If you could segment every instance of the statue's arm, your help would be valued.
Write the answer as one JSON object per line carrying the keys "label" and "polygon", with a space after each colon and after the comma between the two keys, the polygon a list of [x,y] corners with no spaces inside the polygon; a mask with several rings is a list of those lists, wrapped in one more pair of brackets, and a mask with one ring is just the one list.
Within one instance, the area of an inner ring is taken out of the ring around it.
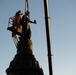
{"label": "statue's arm", "polygon": [[37,23],[36,20],[32,21],[31,20],[27,18],[27,20],[31,23],[37,24],[35,23]]}

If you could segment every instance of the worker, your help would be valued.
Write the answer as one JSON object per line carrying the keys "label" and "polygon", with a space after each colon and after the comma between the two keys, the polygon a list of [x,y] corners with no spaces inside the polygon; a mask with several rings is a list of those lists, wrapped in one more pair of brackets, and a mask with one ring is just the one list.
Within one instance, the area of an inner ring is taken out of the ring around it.
{"label": "worker", "polygon": [[15,13],[15,15],[13,19],[13,31],[12,36],[15,36],[18,29],[18,27],[19,29],[21,25],[20,24],[21,16],[22,14],[20,10],[19,11]]}
{"label": "worker", "polygon": [[16,29],[20,28],[20,24],[21,16],[22,14],[20,10],[17,12],[16,13],[13,20],[13,25],[15,29]]}

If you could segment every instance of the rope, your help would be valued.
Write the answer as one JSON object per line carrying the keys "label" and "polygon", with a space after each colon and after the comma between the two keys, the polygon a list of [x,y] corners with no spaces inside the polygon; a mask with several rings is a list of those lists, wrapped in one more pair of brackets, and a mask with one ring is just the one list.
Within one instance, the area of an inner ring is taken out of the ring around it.
{"label": "rope", "polygon": [[[26,0],[25,3],[25,12],[27,12],[28,11],[29,13],[29,4],[28,0]],[[30,20],[30,15],[28,16],[29,18]]]}
{"label": "rope", "polygon": [[28,0],[26,0],[27,4],[27,9],[29,12],[29,7]]}

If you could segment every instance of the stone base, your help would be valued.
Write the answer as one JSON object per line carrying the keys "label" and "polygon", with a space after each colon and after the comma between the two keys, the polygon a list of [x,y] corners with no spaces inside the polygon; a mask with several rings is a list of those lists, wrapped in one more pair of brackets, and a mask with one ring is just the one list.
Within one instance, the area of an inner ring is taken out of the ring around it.
{"label": "stone base", "polygon": [[42,70],[39,66],[39,65],[38,61],[34,58],[34,55],[30,54],[32,55],[23,55],[18,54],[14,56],[16,57],[10,62],[9,69],[8,67],[6,71],[7,75],[43,75],[43,71]]}
{"label": "stone base", "polygon": [[44,75],[43,72],[43,70],[39,67],[39,63],[34,56],[32,52],[32,41],[29,39],[20,39],[19,43],[18,41],[17,49],[17,53],[14,58],[10,63],[9,68],[6,69],[6,71],[7,75]]}

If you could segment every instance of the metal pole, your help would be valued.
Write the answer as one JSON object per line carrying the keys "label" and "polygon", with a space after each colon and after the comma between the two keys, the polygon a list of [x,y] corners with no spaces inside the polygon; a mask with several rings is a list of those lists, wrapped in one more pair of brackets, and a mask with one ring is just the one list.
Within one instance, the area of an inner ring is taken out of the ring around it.
{"label": "metal pole", "polygon": [[52,57],[51,50],[50,37],[50,28],[49,30],[50,26],[49,28],[50,24],[50,21],[48,9],[48,0],[44,0],[44,8],[45,16],[45,20],[46,32],[47,43],[47,47],[48,57],[48,61],[49,71],[49,75],[53,75],[52,66],[52,58],[51,55]]}

